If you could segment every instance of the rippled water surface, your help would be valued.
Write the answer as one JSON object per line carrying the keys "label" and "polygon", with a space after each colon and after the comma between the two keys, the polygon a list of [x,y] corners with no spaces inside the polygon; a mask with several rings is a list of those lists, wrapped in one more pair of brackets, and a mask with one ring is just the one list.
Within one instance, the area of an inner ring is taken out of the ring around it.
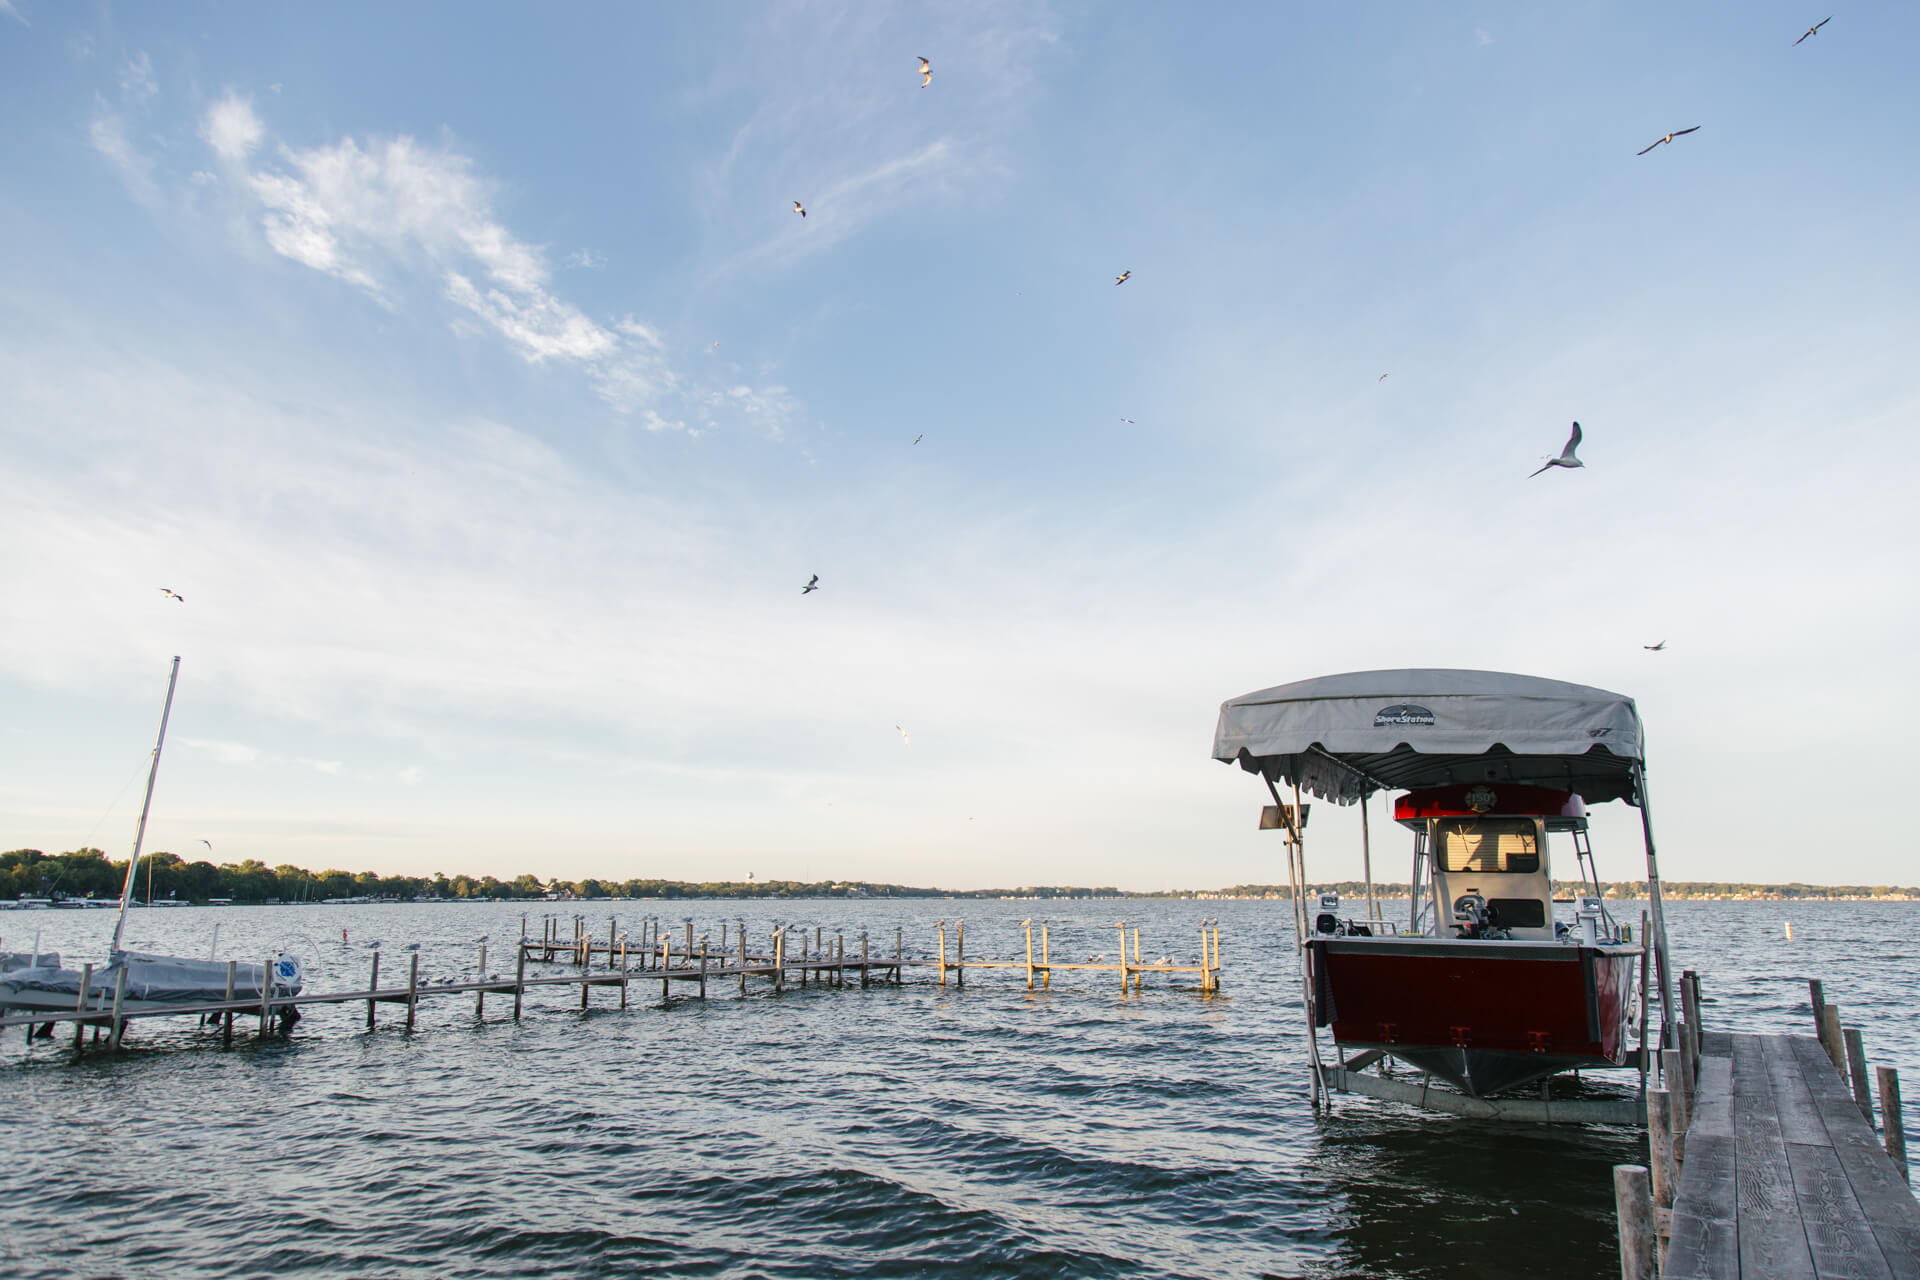
{"label": "rippled water surface", "polygon": [[[363,1005],[313,1007],[288,1039],[238,1035],[231,1051],[181,1023],[141,1022],[123,1053],[86,1055],[12,1031],[0,1045],[0,1273],[12,1276],[532,1276],[1606,1276],[1616,1266],[1609,1166],[1645,1155],[1631,1130],[1512,1127],[1428,1115],[1352,1096],[1318,1119],[1308,1109],[1287,904],[1275,902],[1048,904],[1056,961],[1117,954],[1116,915],[1140,925],[1146,957],[1198,958],[1201,917],[1221,917],[1226,990],[1214,997],[1160,983],[1123,996],[1113,975],[1060,974],[1051,992],[1027,993],[1020,974],[979,972],[961,989],[912,971],[907,986],[715,990],[706,1002],[635,983],[627,1012],[608,989],[541,992],[516,1025],[502,996],[476,1021],[471,995],[423,1001],[414,1033],[390,1004],[369,1035]],[[1877,1059],[1920,1081],[1910,977],[1920,956],[1920,904],[1677,903],[1669,908],[1678,964],[1702,971],[1709,1026],[1802,1032],[1809,1027],[1804,976],[1820,976]],[[222,957],[256,959],[284,944],[307,958],[309,992],[363,987],[374,942],[387,975],[402,974],[416,942],[424,981],[471,976],[481,934],[492,938],[493,970],[507,972],[522,911],[504,904],[142,910],[128,923],[132,947],[204,955],[217,921]],[[870,935],[889,952],[900,927],[910,954],[932,952],[935,920],[965,914],[969,956],[1021,954],[1021,923],[1040,903],[929,901],[748,903],[747,928],[762,938],[773,920]],[[35,930],[70,959],[101,959],[112,921],[106,912],[0,912],[0,946],[23,949]],[[585,911],[594,932],[691,914],[705,933],[740,914],[732,904],[622,902]]]}

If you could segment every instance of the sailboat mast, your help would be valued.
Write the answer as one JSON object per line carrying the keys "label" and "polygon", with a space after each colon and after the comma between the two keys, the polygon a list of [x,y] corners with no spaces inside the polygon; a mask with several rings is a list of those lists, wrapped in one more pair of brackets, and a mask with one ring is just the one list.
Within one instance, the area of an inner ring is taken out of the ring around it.
{"label": "sailboat mast", "polygon": [[177,654],[173,659],[168,688],[158,735],[152,758],[146,790],[123,890],[120,907],[110,949],[110,955],[120,952],[125,918],[135,883],[135,877],[157,775],[172,700],[176,685],[180,659]]}

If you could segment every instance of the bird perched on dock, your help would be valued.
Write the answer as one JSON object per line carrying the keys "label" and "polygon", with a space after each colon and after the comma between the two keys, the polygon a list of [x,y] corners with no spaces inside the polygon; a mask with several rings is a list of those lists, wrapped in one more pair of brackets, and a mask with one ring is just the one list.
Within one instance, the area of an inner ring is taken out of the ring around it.
{"label": "bird perched on dock", "polygon": [[1584,466],[1583,462],[1575,456],[1575,452],[1582,439],[1582,429],[1576,420],[1572,425],[1571,434],[1559,457],[1548,460],[1541,468],[1530,474],[1530,478],[1554,467],[1571,468],[1580,468]]}
{"label": "bird perched on dock", "polygon": [[1668,133],[1636,154],[1643,156],[1660,145],[1669,144],[1676,138],[1698,130],[1702,126],[1695,126]]}
{"label": "bird perched on dock", "polygon": [[1643,645],[1643,649],[1655,652],[1663,651],[1667,643],[1663,640],[1653,645]]}
{"label": "bird perched on dock", "polygon": [[1123,284],[1129,280],[1131,275],[1130,269],[1123,271],[1114,282],[1116,286]]}
{"label": "bird perched on dock", "polygon": [[817,573],[811,576],[809,583],[802,588],[802,594],[810,593],[818,589],[819,576]]}
{"label": "bird perched on dock", "polygon": [[792,203],[794,212],[805,218],[808,213],[799,200],[794,200]]}
{"label": "bird perched on dock", "polygon": [[922,77],[921,87],[926,87],[930,84],[931,76],[931,69],[929,60],[923,56],[918,58],[919,64],[919,70]]}
{"label": "bird perched on dock", "polygon": [[164,594],[177,602],[184,602],[184,597],[170,588],[163,587],[159,588]]}
{"label": "bird perched on dock", "polygon": [[1811,27],[1794,42],[1795,47],[1806,39],[1817,34],[1818,30],[1831,20],[1832,14],[1829,17],[1822,20]]}

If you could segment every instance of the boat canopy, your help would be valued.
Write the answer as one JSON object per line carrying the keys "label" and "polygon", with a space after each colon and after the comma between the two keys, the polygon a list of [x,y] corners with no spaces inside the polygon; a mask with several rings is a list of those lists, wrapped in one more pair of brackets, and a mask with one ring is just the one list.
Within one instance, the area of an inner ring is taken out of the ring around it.
{"label": "boat canopy", "polygon": [[1353,804],[1372,792],[1475,783],[1517,783],[1567,790],[1594,804],[1616,799],[1640,804],[1636,778],[1643,759],[1640,722],[1632,698],[1595,688],[1519,674],[1453,669],[1410,669],[1347,673],[1301,681],[1243,695],[1222,704],[1212,756],[1338,804]]}

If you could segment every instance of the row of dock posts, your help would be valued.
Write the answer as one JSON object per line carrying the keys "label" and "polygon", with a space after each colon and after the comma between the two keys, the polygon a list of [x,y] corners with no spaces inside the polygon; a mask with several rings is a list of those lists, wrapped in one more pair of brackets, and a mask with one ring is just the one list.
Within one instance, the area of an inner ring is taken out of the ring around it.
{"label": "row of dock posts", "polygon": [[1145,972],[1198,973],[1202,991],[1213,992],[1219,990],[1219,921],[1210,918],[1201,922],[1201,963],[1197,966],[1162,963],[1148,964],[1142,958],[1139,928],[1131,928],[1132,960],[1128,959],[1129,927],[1125,921],[1116,922],[1120,948],[1119,964],[1105,964],[1104,957],[1082,964],[1052,962],[1050,951],[1050,921],[1040,921],[1039,960],[1035,959],[1034,923],[1030,918],[1022,922],[1025,938],[1025,961],[966,960],[964,949],[964,920],[954,921],[954,959],[947,961],[947,921],[937,922],[938,950],[937,971],[939,985],[946,985],[948,969],[953,969],[955,986],[964,986],[967,968],[1025,968],[1026,988],[1033,991],[1037,975],[1041,989],[1049,989],[1053,970],[1112,970],[1121,974],[1121,991],[1139,990]]}
{"label": "row of dock posts", "polygon": [[[1695,1109],[1701,1046],[1700,986],[1696,971],[1683,971],[1680,987],[1682,1018],[1676,1025],[1676,1046],[1659,1051],[1661,1087],[1646,1090],[1650,1166],[1620,1165],[1613,1169],[1622,1280],[1654,1280],[1664,1272],[1681,1172],[1686,1159],[1686,1138]],[[1871,1130],[1875,1117],[1861,1030],[1841,1024],[1840,1007],[1826,1001],[1822,980],[1808,980],[1816,1036]],[[1901,1178],[1911,1184],[1897,1069],[1885,1065],[1875,1068],[1885,1153]]]}

